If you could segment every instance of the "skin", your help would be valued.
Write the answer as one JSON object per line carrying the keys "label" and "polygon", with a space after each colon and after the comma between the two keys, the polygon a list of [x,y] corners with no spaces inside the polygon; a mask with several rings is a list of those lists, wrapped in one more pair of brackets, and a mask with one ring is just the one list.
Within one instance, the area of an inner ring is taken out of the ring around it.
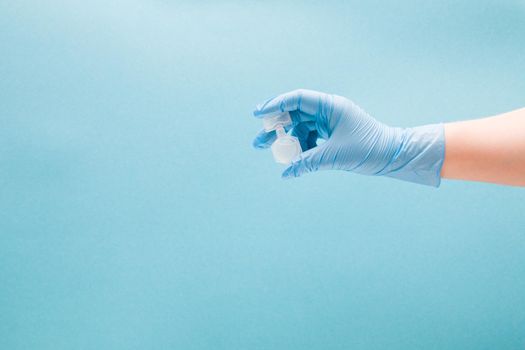
{"label": "skin", "polygon": [[445,157],[441,173],[442,178],[485,182],[517,186],[525,186],[525,108],[523,108],[496,116],[474,120],[457,122],[445,124]]}

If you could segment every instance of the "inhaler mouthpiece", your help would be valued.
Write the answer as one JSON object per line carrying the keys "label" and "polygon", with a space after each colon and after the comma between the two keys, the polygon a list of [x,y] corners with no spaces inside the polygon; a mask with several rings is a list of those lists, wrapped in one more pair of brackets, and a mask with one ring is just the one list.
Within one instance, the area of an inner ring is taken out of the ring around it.
{"label": "inhaler mouthpiece", "polygon": [[291,118],[288,112],[285,112],[278,115],[263,118],[263,125],[266,132],[275,131],[277,135],[277,137],[271,147],[272,153],[274,158],[277,163],[286,164],[290,164],[292,160],[299,156],[302,151],[299,140],[295,137],[287,134],[284,127],[292,124]]}

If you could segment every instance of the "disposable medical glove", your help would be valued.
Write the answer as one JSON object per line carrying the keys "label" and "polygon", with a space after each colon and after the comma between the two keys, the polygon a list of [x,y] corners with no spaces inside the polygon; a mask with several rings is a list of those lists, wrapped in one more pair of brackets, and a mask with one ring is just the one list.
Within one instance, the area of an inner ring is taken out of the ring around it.
{"label": "disposable medical glove", "polygon": [[[382,175],[407,181],[438,187],[440,183],[440,173],[444,158],[444,129],[442,124],[437,124],[408,128],[390,127],[376,120],[347,98],[309,90],[295,90],[270,99],[257,106],[254,112],[254,117],[261,118],[286,111],[290,112],[293,122],[291,133],[299,139],[303,153],[288,166],[281,175],[285,178],[296,177],[309,172],[320,170],[344,170],[366,175]],[[268,148],[276,138],[275,132],[268,133],[263,130],[256,137],[253,144],[257,148]],[[325,141],[318,143],[319,138]]]}

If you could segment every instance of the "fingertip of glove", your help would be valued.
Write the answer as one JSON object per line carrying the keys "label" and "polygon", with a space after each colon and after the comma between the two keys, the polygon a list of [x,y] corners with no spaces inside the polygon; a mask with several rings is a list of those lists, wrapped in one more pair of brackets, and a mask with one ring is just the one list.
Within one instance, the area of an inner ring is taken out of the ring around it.
{"label": "fingertip of glove", "polygon": [[264,106],[264,104],[258,104],[253,111],[253,116],[257,118],[261,118],[265,113]]}
{"label": "fingertip of glove", "polygon": [[256,139],[252,141],[252,147],[255,149],[260,150],[268,148],[268,145],[266,143],[262,142],[258,139]]}
{"label": "fingertip of glove", "polygon": [[284,170],[281,176],[281,178],[285,180],[290,179],[296,177],[296,176],[293,170],[293,166],[289,166],[288,168]]}

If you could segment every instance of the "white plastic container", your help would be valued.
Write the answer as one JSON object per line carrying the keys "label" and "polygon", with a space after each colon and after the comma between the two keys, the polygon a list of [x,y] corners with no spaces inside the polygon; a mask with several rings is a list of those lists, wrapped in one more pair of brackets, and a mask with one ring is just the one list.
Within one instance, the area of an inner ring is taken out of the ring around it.
{"label": "white plastic container", "polygon": [[273,116],[263,118],[263,125],[266,132],[275,131],[277,138],[271,146],[271,150],[274,158],[277,163],[286,164],[290,164],[292,160],[299,156],[302,151],[299,140],[295,137],[287,134],[285,130],[285,126],[291,125],[292,121],[288,111],[280,114]]}

